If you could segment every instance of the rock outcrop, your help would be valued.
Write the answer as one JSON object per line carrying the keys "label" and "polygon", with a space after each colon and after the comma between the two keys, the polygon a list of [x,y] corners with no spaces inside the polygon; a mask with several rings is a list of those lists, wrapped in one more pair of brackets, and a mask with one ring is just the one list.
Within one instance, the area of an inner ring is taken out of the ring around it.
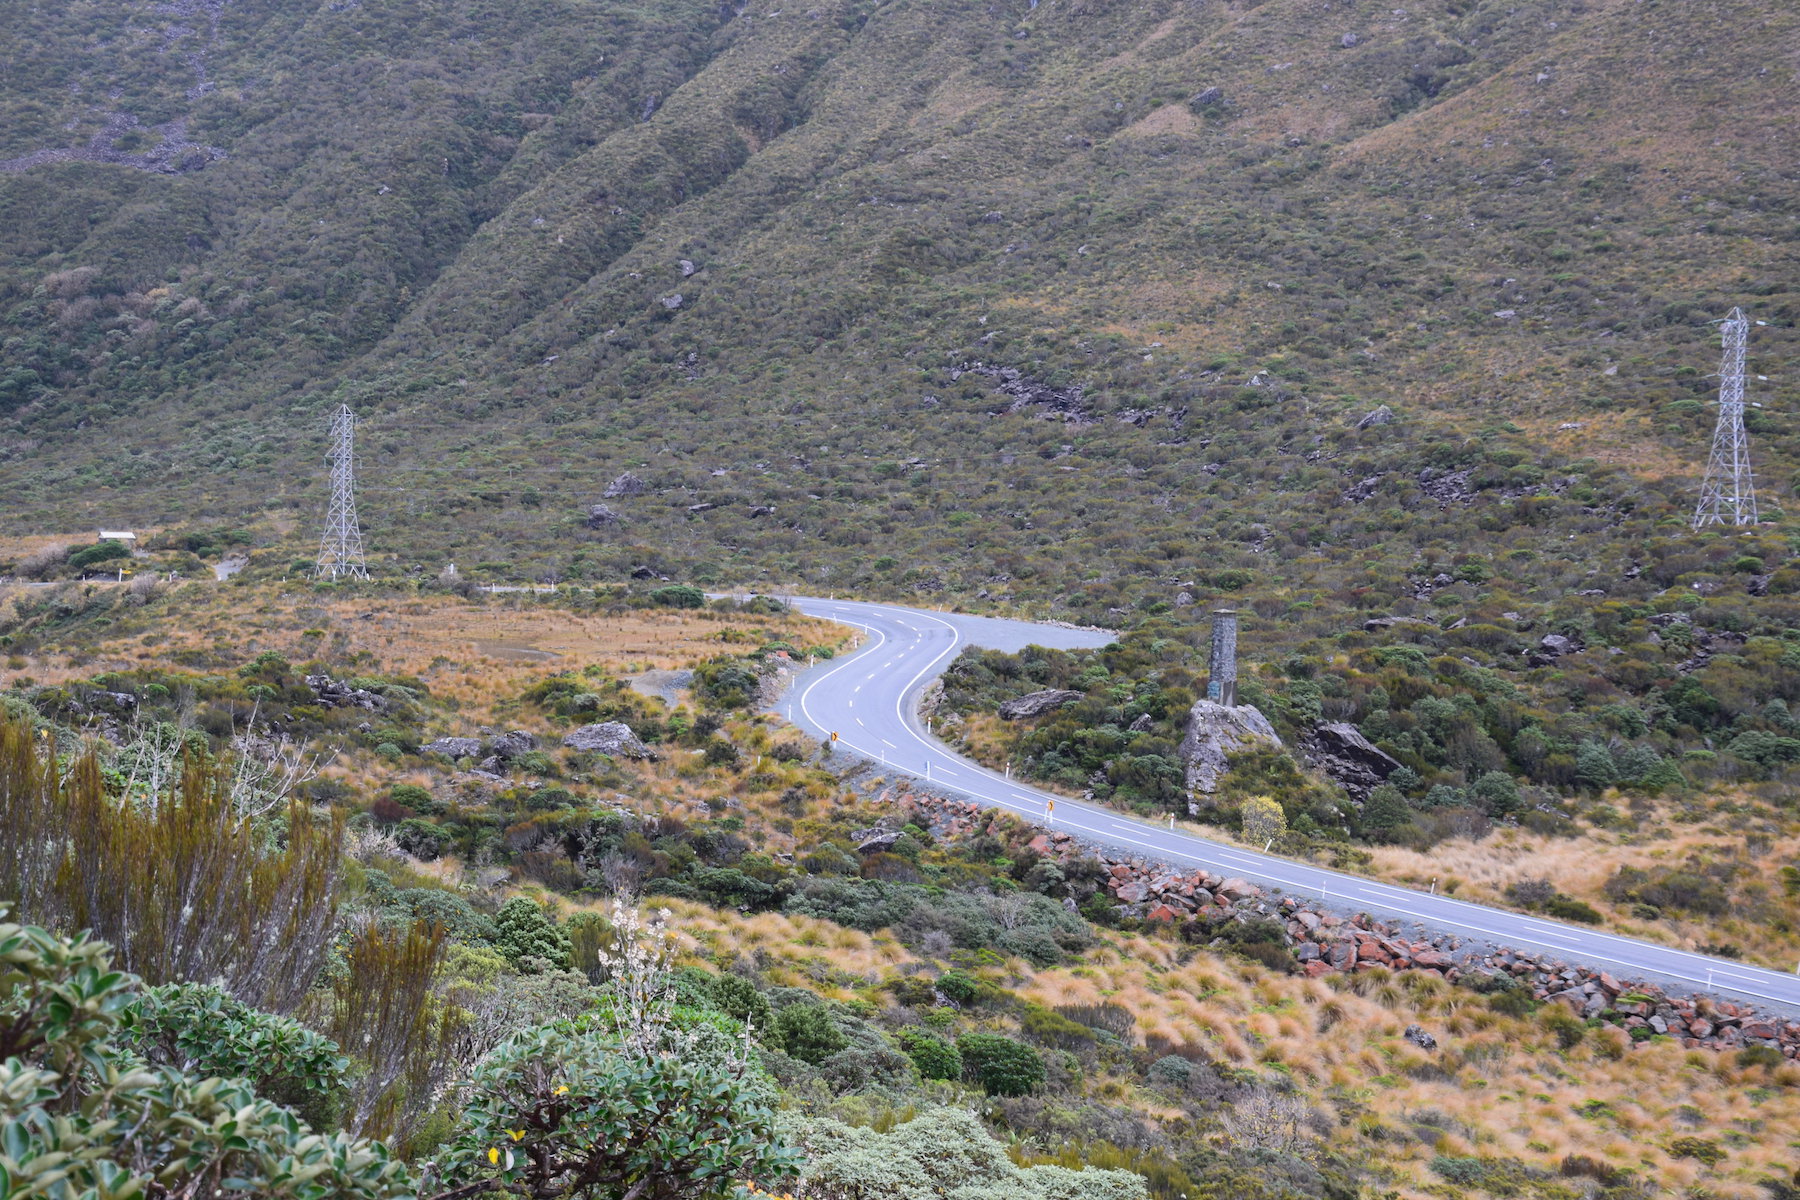
{"label": "rock outcrop", "polygon": [[859,853],[866,855],[890,851],[902,836],[902,831],[881,826],[853,831],[851,837]]}
{"label": "rock outcrop", "polygon": [[603,499],[611,499],[643,495],[648,489],[644,481],[632,472],[626,471],[612,480],[602,494]]}
{"label": "rock outcrop", "polygon": [[1269,722],[1254,706],[1230,707],[1202,698],[1190,710],[1186,731],[1178,752],[1186,767],[1186,784],[1190,791],[1213,793],[1228,769],[1233,755],[1260,748],[1282,748],[1282,743]]}
{"label": "rock outcrop", "polygon": [[582,726],[565,735],[562,741],[564,747],[575,751],[600,753],[615,757],[654,760],[656,756],[625,723],[613,721]]}
{"label": "rock outcrop", "polygon": [[1302,739],[1301,748],[1309,764],[1323,772],[1360,803],[1366,801],[1370,792],[1402,764],[1369,742],[1354,725],[1346,723],[1331,723],[1318,726]]}
{"label": "rock outcrop", "polygon": [[1034,718],[1082,698],[1084,693],[1072,690],[1046,689],[1002,703],[998,711],[1000,718],[1007,720],[1016,720]]}
{"label": "rock outcrop", "polygon": [[1553,633],[1542,636],[1535,650],[1525,652],[1528,665],[1533,667],[1548,666],[1563,657],[1580,652],[1584,647],[1579,640],[1559,634]]}
{"label": "rock outcrop", "polygon": [[422,753],[439,754],[451,759],[474,758],[481,756],[483,744],[478,738],[456,737],[443,737],[435,740],[421,748]]}
{"label": "rock outcrop", "polygon": [[305,681],[322,707],[333,708],[353,707],[375,712],[384,712],[390,707],[387,699],[373,692],[357,688],[336,680],[327,674],[305,676]]}

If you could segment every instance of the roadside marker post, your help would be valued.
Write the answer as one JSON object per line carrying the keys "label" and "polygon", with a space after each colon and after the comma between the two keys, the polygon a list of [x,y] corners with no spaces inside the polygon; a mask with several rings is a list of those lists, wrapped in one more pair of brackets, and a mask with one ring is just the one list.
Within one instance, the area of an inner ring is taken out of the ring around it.
{"label": "roadside marker post", "polygon": [[1047,825],[1052,822],[1055,806],[1053,799],[1046,799],[1044,816]]}

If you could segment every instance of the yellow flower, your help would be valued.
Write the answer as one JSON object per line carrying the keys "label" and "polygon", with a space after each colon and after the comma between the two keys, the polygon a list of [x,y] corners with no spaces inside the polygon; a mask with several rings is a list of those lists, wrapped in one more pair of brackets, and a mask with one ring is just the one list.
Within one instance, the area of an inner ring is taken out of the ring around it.
{"label": "yellow flower", "polygon": [[554,1095],[565,1095],[569,1093],[570,1089],[567,1085],[561,1085],[552,1090]]}
{"label": "yellow flower", "polygon": [[491,1165],[497,1165],[500,1157],[500,1151],[496,1148],[490,1148],[488,1152],[489,1161]]}
{"label": "yellow flower", "polygon": [[525,1135],[525,1130],[508,1130],[509,1134],[515,1142],[520,1141]]}

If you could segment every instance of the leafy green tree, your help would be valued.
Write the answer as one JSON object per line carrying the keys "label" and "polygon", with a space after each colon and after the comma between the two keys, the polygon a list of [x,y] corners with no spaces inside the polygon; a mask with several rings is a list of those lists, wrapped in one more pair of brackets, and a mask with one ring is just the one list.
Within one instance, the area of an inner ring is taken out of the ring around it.
{"label": "leafy green tree", "polygon": [[571,948],[568,936],[551,921],[537,904],[524,897],[513,897],[502,906],[495,918],[498,934],[496,946],[513,965],[523,970],[535,969],[532,960],[539,960],[556,969],[567,969],[571,960]]}
{"label": "leafy green tree", "polygon": [[169,1066],[189,1075],[240,1078],[251,1084],[259,1096],[291,1108],[316,1129],[335,1125],[350,1063],[334,1042],[291,1019],[254,1010],[214,985],[173,984],[147,989],[121,1015],[120,1044],[129,1046],[153,1065]]}
{"label": "leafy green tree", "polygon": [[849,1044],[823,1005],[801,1003],[787,1006],[776,1013],[769,1027],[768,1040],[793,1057],[817,1066]]}
{"label": "leafy green tree", "polygon": [[1387,834],[1411,822],[1413,811],[1397,788],[1384,784],[1373,789],[1363,809],[1362,824],[1365,829],[1381,834]]}
{"label": "leafy green tree", "polygon": [[955,1046],[963,1060],[965,1077],[978,1084],[990,1095],[1007,1096],[1022,1096],[1034,1091],[1047,1078],[1043,1059],[1033,1047],[1002,1035],[970,1032],[959,1037]]}
{"label": "leafy green tree", "polygon": [[1577,782],[1597,792],[1617,782],[1617,769],[1611,752],[1603,742],[1588,740],[1581,743],[1577,750],[1575,773]]}
{"label": "leafy green tree", "polygon": [[1499,771],[1490,771],[1479,777],[1472,786],[1471,790],[1485,812],[1491,816],[1500,817],[1515,815],[1523,809],[1523,802],[1517,783],[1511,776]]}
{"label": "leafy green tree", "polygon": [[211,1200],[394,1200],[417,1195],[408,1171],[383,1146],[338,1134],[315,1134],[296,1114],[261,1097],[242,1079],[199,1077],[170,1065],[148,1066],[121,1043],[121,1018],[139,999],[137,978],[112,969],[110,947],[85,936],[70,938],[0,920],[0,1110],[0,1195],[142,1200],[205,1195]]}

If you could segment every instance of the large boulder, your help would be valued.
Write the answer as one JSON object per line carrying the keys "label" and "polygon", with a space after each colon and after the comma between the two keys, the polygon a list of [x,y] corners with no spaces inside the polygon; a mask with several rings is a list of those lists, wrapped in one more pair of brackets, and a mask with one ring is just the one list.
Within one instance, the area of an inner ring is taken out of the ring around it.
{"label": "large boulder", "polygon": [[504,762],[538,748],[538,739],[528,731],[520,730],[513,730],[493,738],[490,748],[491,754]]}
{"label": "large boulder", "polygon": [[999,706],[999,716],[1006,720],[1016,720],[1034,718],[1082,698],[1085,694],[1079,691],[1056,689],[1045,689],[1005,702]]}
{"label": "large boulder", "polygon": [[615,721],[587,725],[574,729],[564,736],[562,744],[566,748],[582,752],[602,753],[612,757],[624,757],[638,759],[655,759],[654,755],[625,723]]}
{"label": "large boulder", "polygon": [[648,487],[642,479],[632,472],[627,471],[614,478],[603,492],[603,499],[610,499],[639,496],[648,491]]}
{"label": "large boulder", "polygon": [[451,759],[474,758],[482,753],[482,743],[479,739],[462,737],[441,737],[422,747],[422,752],[442,755]]}
{"label": "large boulder", "polygon": [[867,855],[891,851],[903,834],[901,830],[877,826],[852,832],[851,837],[859,853]]}
{"label": "large boulder", "polygon": [[1369,793],[1402,764],[1370,743],[1355,726],[1347,723],[1331,723],[1318,726],[1302,740],[1302,747],[1309,764],[1322,771],[1360,803],[1367,800]]}
{"label": "large boulder", "polygon": [[1558,659],[1581,651],[1584,647],[1580,641],[1560,634],[1550,633],[1541,638],[1535,651],[1526,651],[1528,665],[1534,667],[1550,665]]}
{"label": "large boulder", "polygon": [[1211,794],[1216,791],[1220,780],[1229,769],[1231,756],[1257,749],[1283,747],[1270,722],[1253,706],[1228,706],[1201,698],[1190,710],[1186,731],[1179,749],[1180,757],[1186,765],[1186,782],[1189,790]]}

